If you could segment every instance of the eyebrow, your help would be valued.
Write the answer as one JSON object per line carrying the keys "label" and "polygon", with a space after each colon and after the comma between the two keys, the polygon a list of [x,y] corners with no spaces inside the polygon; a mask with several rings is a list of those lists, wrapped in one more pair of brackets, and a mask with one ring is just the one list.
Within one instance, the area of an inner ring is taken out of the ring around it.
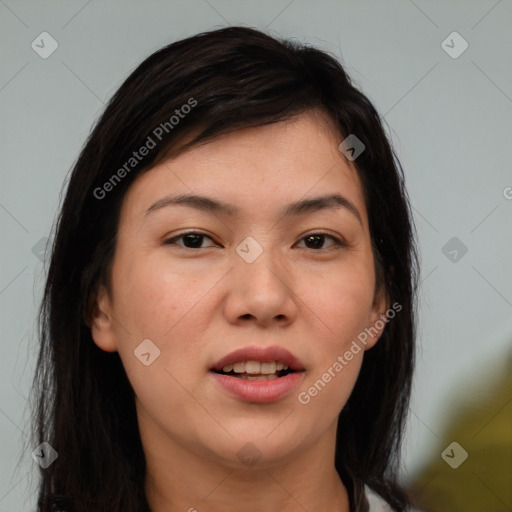
{"label": "eyebrow", "polygon": [[[363,225],[362,218],[359,212],[352,202],[346,198],[338,194],[331,194],[302,200],[289,204],[280,211],[279,216],[280,219],[330,209],[335,209],[344,208],[355,216],[361,225]],[[228,204],[206,196],[191,194],[181,194],[183,195],[169,196],[165,197],[157,201],[149,207],[145,213],[145,216],[152,212],[171,205],[182,205],[197,209],[202,211],[221,214],[232,217],[239,215],[241,211],[238,207]]]}

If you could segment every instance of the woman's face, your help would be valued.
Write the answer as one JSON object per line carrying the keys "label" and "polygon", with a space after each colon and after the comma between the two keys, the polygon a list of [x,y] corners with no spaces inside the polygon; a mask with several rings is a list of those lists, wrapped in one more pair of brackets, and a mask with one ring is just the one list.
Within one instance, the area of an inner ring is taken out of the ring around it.
{"label": "woman's face", "polygon": [[[322,113],[311,111],[286,122],[236,131],[156,166],[136,179],[124,198],[113,265],[111,294],[100,293],[92,332],[95,343],[105,351],[118,351],[134,391],[140,430],[145,452],[164,458],[186,453],[230,467],[265,466],[288,461],[322,445],[332,451],[337,419],[354,386],[365,352],[381,335],[367,336],[364,345],[357,336],[376,323],[389,306],[381,295],[374,297],[374,264],[362,187],[353,164],[337,149],[341,140]],[[286,375],[285,364],[295,371]]]}

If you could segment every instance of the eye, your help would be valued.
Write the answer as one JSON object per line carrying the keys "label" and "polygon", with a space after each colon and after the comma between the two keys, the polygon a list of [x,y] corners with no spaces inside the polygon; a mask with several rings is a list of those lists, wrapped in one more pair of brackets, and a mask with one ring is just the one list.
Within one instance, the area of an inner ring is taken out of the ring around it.
{"label": "eye", "polygon": [[[179,245],[185,248],[194,249],[206,248],[202,246],[203,239],[207,239],[214,241],[208,235],[198,232],[187,232],[164,241],[165,245]],[[334,247],[343,247],[347,245],[341,240],[329,234],[319,232],[309,234],[302,238],[301,241],[306,241],[306,244],[310,246],[305,248],[315,249],[315,251],[324,249],[327,250],[330,248],[323,248],[324,241],[327,239],[331,239],[334,243]],[[183,239],[183,244],[175,244],[179,239]]]}
{"label": "eye", "polygon": [[163,242],[167,245],[173,245],[178,240],[183,239],[185,245],[177,244],[186,248],[194,249],[201,248],[203,239],[207,238],[208,239],[213,240],[209,236],[199,232],[188,232],[171,238]]}
{"label": "eye", "polygon": [[[334,243],[334,247],[344,247],[346,244],[341,240],[331,235],[324,233],[318,232],[320,233],[312,233],[307,235],[300,240],[305,242],[311,246],[306,248],[311,248],[317,250],[322,248],[323,242],[327,239],[331,239]],[[325,249],[326,250],[330,248]]]}

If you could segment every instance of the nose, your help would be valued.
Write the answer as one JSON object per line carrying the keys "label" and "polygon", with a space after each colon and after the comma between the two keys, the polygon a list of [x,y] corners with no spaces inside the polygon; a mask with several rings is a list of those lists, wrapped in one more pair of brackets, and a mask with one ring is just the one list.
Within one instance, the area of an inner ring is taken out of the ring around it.
{"label": "nose", "polygon": [[230,323],[239,325],[252,322],[262,327],[276,323],[280,326],[284,326],[293,322],[297,314],[297,297],[294,290],[292,273],[285,263],[278,260],[270,250],[265,249],[257,259],[250,264],[236,254],[234,268],[229,274],[229,291],[225,306],[225,315]]}

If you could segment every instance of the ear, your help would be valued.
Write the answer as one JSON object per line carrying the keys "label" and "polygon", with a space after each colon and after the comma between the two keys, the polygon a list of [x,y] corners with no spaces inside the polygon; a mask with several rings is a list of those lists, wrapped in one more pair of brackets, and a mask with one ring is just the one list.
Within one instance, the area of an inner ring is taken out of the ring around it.
{"label": "ear", "polygon": [[387,316],[386,314],[389,309],[389,304],[390,302],[384,286],[380,286],[380,290],[375,294],[370,317],[370,324],[367,330],[368,335],[367,342],[365,345],[365,351],[371,348],[375,345],[382,334],[387,323]]}
{"label": "ear", "polygon": [[117,351],[117,341],[115,335],[112,312],[111,300],[105,286],[101,285],[98,289],[94,303],[91,309],[90,321],[89,325],[92,337],[96,345],[101,349],[107,352],[113,352]]}

